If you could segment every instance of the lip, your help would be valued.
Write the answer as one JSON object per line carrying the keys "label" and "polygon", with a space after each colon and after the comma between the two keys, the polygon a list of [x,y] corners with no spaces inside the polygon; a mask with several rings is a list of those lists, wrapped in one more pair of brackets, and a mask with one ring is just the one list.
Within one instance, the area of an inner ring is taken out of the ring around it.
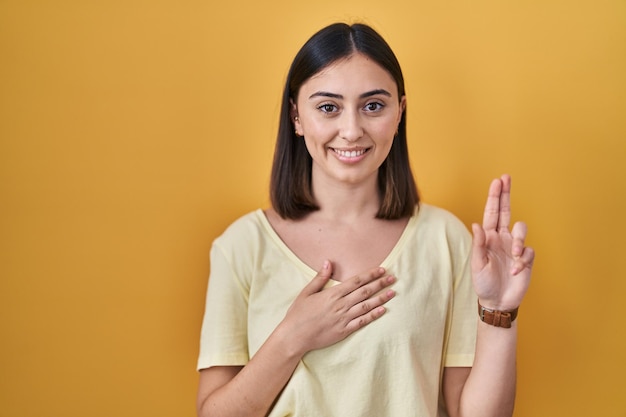
{"label": "lip", "polygon": [[371,148],[362,148],[364,147],[344,149],[338,148],[328,147],[332,152],[340,161],[347,162],[357,162],[364,158],[367,153],[369,152]]}

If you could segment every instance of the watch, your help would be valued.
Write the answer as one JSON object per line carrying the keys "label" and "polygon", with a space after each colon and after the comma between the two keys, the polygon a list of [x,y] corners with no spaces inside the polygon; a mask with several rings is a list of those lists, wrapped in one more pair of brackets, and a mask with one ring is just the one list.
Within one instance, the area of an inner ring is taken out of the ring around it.
{"label": "watch", "polygon": [[519,307],[514,309],[515,310],[503,311],[495,310],[484,307],[478,301],[478,313],[481,321],[492,326],[506,328],[510,328],[513,321],[517,318]]}

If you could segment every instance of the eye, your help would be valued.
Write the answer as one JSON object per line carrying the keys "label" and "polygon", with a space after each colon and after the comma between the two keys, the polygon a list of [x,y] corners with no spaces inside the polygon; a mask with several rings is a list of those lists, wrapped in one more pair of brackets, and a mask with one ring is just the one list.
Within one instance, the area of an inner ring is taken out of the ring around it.
{"label": "eye", "polygon": [[382,103],[378,102],[369,102],[371,103],[367,103],[364,107],[364,111],[365,110],[369,112],[376,112],[381,110],[386,106]]}
{"label": "eye", "polygon": [[324,113],[332,113],[338,111],[338,107],[336,105],[329,103],[325,103],[320,105],[316,108]]}

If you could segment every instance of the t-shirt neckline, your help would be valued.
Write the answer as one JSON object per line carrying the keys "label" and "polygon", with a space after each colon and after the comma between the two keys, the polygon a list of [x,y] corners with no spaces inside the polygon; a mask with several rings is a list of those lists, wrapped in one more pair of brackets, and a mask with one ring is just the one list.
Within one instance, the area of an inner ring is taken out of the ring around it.
{"label": "t-shirt neckline", "polygon": [[[272,240],[281,250],[289,260],[313,278],[318,272],[299,258],[285,243],[280,237],[269,221],[263,209],[259,208],[255,212],[256,217],[261,224],[268,235]],[[409,219],[396,243],[381,263],[382,267],[388,270],[390,266],[401,251],[408,237],[416,226],[420,206],[416,206],[413,214]],[[331,279],[332,282],[339,283],[338,281]]]}

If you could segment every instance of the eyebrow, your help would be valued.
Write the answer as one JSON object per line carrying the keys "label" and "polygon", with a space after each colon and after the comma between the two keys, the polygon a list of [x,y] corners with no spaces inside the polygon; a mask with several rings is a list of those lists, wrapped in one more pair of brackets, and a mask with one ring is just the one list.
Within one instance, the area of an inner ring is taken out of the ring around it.
{"label": "eyebrow", "polygon": [[[365,98],[377,95],[384,95],[390,97],[392,96],[391,93],[386,90],[382,89],[376,89],[364,93],[359,96],[360,99]],[[318,91],[311,95],[308,99],[312,99],[316,97],[326,97],[340,99],[344,98],[342,95],[324,91]]]}

